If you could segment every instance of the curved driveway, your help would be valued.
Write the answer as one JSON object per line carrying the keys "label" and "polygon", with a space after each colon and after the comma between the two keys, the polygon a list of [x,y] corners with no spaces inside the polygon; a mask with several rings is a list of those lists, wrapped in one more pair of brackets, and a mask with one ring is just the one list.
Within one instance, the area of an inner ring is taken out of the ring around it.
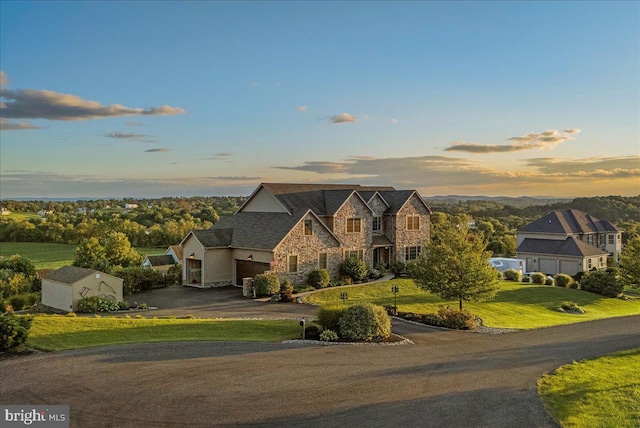
{"label": "curved driveway", "polygon": [[0,362],[0,401],[4,404],[70,404],[72,427],[149,427],[272,426],[337,427],[353,426],[374,427],[400,426],[441,427],[555,427],[536,394],[536,380],[544,373],[573,361],[640,346],[640,316],[635,316],[499,335],[488,335],[442,330],[396,322],[393,330],[412,339],[416,345],[398,346],[325,346],[272,343],[226,343],[204,342],[142,344],[87,349],[9,359]]}

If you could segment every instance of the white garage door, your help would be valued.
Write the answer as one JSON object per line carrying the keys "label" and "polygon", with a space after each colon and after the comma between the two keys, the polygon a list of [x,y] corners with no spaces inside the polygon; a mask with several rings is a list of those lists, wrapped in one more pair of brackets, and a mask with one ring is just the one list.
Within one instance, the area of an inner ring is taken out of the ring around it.
{"label": "white garage door", "polygon": [[579,263],[575,261],[571,261],[561,260],[560,263],[560,273],[563,273],[572,276],[579,272],[581,267]]}
{"label": "white garage door", "polygon": [[554,259],[550,259],[540,258],[539,261],[540,271],[546,274],[553,274],[557,273],[557,261]]}

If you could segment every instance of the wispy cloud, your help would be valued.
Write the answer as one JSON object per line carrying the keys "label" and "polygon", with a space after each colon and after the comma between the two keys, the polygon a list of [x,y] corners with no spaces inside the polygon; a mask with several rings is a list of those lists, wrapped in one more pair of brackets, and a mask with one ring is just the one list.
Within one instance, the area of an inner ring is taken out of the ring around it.
{"label": "wispy cloud", "polygon": [[[525,160],[527,166],[534,167],[540,172],[544,174],[565,176],[588,177],[635,177],[640,176],[640,156],[624,156],[622,157],[600,157],[581,159],[545,158],[537,158]],[[640,183],[638,186],[640,192]]]}
{"label": "wispy cloud", "polygon": [[4,71],[0,70],[0,86],[8,84],[9,80],[7,75]]}
{"label": "wispy cloud", "polygon": [[300,105],[302,106],[297,106],[296,109],[297,111],[302,112],[306,112],[307,110],[307,106],[305,105]]}
{"label": "wispy cloud", "polygon": [[151,135],[131,133],[115,132],[111,132],[103,135],[108,138],[132,140],[142,142],[155,142],[158,140],[153,139]]}
{"label": "wispy cloud", "polygon": [[128,126],[132,127],[136,127],[145,126],[141,123],[137,122],[133,122],[129,121],[130,122],[125,122],[125,125]]}
{"label": "wispy cloud", "polygon": [[396,124],[398,123],[398,119],[394,118],[391,118],[390,121],[391,124]]}
{"label": "wispy cloud", "polygon": [[552,149],[562,142],[573,139],[573,136],[581,131],[578,129],[567,129],[563,131],[549,130],[538,133],[531,132],[522,136],[511,137],[506,140],[514,142],[513,143],[504,145],[483,144],[460,142],[454,142],[448,147],[443,150],[448,151],[458,151],[472,153],[489,153],[512,152],[539,149]]}
{"label": "wispy cloud", "polygon": [[167,148],[153,148],[155,149],[149,149],[144,151],[147,153],[153,153],[164,152],[168,152],[171,150]]}
{"label": "wispy cloud", "polygon": [[358,119],[352,115],[348,113],[341,113],[343,114],[329,116],[327,117],[329,121],[331,124],[352,123],[357,121]]}
{"label": "wispy cloud", "polygon": [[[228,152],[219,152],[212,156],[205,158],[202,159],[205,160],[224,160],[229,158],[233,156],[233,154]],[[228,159],[227,162],[229,162]]]}
{"label": "wispy cloud", "polygon": [[68,121],[84,120],[133,115],[170,115],[185,114],[185,109],[164,105],[159,107],[141,108],[130,108],[119,104],[103,105],[96,101],[86,100],[74,95],[59,93],[47,90],[36,90],[26,89],[14,90],[2,89],[0,93],[5,105],[2,109],[2,117],[16,119],[42,119]]}
{"label": "wispy cloud", "polygon": [[2,118],[0,118],[0,130],[4,131],[13,130],[30,130],[43,129],[43,127],[39,127],[24,121],[22,122],[9,121]]}

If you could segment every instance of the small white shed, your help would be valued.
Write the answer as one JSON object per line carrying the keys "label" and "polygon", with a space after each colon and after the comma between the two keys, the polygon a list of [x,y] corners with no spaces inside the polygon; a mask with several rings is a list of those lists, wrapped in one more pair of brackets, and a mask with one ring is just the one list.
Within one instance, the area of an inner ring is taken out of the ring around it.
{"label": "small white shed", "polygon": [[98,296],[119,302],[123,300],[123,279],[95,270],[82,268],[74,266],[64,266],[53,272],[42,280],[42,304],[58,309],[66,311],[74,311],[78,309],[78,303],[83,297]]}

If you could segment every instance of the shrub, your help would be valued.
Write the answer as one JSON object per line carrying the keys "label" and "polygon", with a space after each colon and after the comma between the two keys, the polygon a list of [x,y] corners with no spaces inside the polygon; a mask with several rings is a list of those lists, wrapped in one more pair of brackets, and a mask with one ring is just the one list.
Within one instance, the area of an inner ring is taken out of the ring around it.
{"label": "shrub", "polygon": [[406,265],[403,261],[399,260],[395,260],[397,261],[392,262],[390,266],[390,271],[394,274],[396,278],[401,276],[406,270],[407,269]]}
{"label": "shrub", "polygon": [[340,338],[339,337],[338,334],[334,331],[330,329],[326,329],[321,332],[319,337],[321,341],[329,342],[336,341]]}
{"label": "shrub", "polygon": [[318,327],[314,325],[310,325],[305,328],[305,339],[315,340],[319,339],[320,335],[320,331]]}
{"label": "shrub", "polygon": [[275,294],[279,292],[280,288],[280,282],[278,276],[273,274],[257,274],[254,279],[254,285],[257,296],[270,296]]}
{"label": "shrub", "polygon": [[316,288],[316,289],[325,288],[330,284],[331,279],[328,271],[324,269],[314,270],[309,273],[306,280],[307,284]]}
{"label": "shrub", "polygon": [[138,305],[138,309],[140,309],[144,310],[148,309],[148,305],[147,304],[143,302]]}
{"label": "shrub", "polygon": [[130,306],[129,302],[125,300],[121,300],[123,301],[118,302],[118,306],[119,310],[128,310]]}
{"label": "shrub", "polygon": [[289,279],[285,279],[282,283],[280,289],[281,292],[287,292],[292,293],[294,290],[294,288],[290,280]]}
{"label": "shrub", "polygon": [[522,276],[521,272],[514,269],[508,269],[503,272],[504,279],[506,280],[519,282],[522,280]]}
{"label": "shrub", "polygon": [[341,276],[350,278],[354,281],[362,281],[367,277],[368,273],[368,268],[364,260],[352,257],[344,260],[340,263],[339,268],[339,272]]}
{"label": "shrub", "polygon": [[27,306],[27,299],[25,295],[23,294],[19,294],[17,295],[11,296],[8,300],[9,304],[12,306],[14,311],[18,311],[23,309],[26,304]]}
{"label": "shrub", "polygon": [[438,311],[437,315],[442,321],[443,326],[453,329],[466,330],[476,329],[475,316],[470,312],[466,310],[457,310],[453,309],[448,306],[441,306]]}
{"label": "shrub", "polygon": [[436,326],[441,327],[445,327],[445,325],[441,317],[436,314],[424,314],[422,318],[422,322],[428,325]]}
{"label": "shrub", "polygon": [[112,270],[112,275],[123,279],[123,294],[128,295],[146,290],[150,290],[159,284],[164,284],[165,279],[162,273],[152,269],[136,267],[118,267]]}
{"label": "shrub", "polygon": [[183,268],[181,264],[177,263],[169,268],[166,275],[166,285],[173,285],[181,283],[182,277],[182,272]]}
{"label": "shrub", "polygon": [[547,277],[545,280],[545,285],[554,285],[554,281],[553,278],[551,278]]}
{"label": "shrub", "polygon": [[624,288],[623,284],[618,281],[615,272],[601,271],[593,271],[584,275],[580,282],[580,286],[582,290],[587,291],[609,297],[617,297],[622,293]]}
{"label": "shrub", "polygon": [[528,276],[524,276],[521,281],[521,282],[525,283],[529,283],[531,282],[531,278]]}
{"label": "shrub", "polygon": [[561,309],[567,312],[581,314],[585,313],[585,312],[577,303],[570,301],[565,301],[561,303]]}
{"label": "shrub", "polygon": [[281,291],[280,294],[280,302],[285,303],[290,303],[295,301],[295,299],[291,291]]}
{"label": "shrub", "polygon": [[366,302],[364,303],[357,303],[349,307],[339,319],[340,331],[340,336],[348,339],[357,340],[370,341],[376,339],[381,339],[389,337],[391,333],[391,325],[390,318],[382,307]]}
{"label": "shrub", "polygon": [[579,272],[578,272],[574,275],[572,277],[576,282],[580,282],[582,278],[585,274],[585,272],[581,271]]}
{"label": "shrub", "polygon": [[119,304],[114,300],[106,299],[102,297],[98,296],[83,297],[78,303],[78,312],[85,313],[110,312],[119,310]]}
{"label": "shrub", "polygon": [[297,293],[302,293],[315,290],[315,288],[310,286],[302,285],[300,286],[295,286],[294,289],[294,293],[299,294]]}
{"label": "shrub", "polygon": [[545,284],[546,278],[544,274],[539,272],[535,272],[530,275],[531,281],[533,284],[537,284],[541,285]]}
{"label": "shrub", "polygon": [[571,285],[575,282],[572,277],[566,274],[559,274],[555,276],[555,285],[561,287],[570,288]]}
{"label": "shrub", "polygon": [[329,329],[335,331],[339,331],[339,322],[340,318],[346,310],[346,307],[330,306],[325,307],[321,307],[318,312],[316,322],[324,328],[322,329]]}
{"label": "shrub", "polygon": [[27,339],[32,320],[32,317],[28,316],[17,316],[11,313],[2,313],[0,316],[0,351],[6,351],[16,347],[24,343]]}

